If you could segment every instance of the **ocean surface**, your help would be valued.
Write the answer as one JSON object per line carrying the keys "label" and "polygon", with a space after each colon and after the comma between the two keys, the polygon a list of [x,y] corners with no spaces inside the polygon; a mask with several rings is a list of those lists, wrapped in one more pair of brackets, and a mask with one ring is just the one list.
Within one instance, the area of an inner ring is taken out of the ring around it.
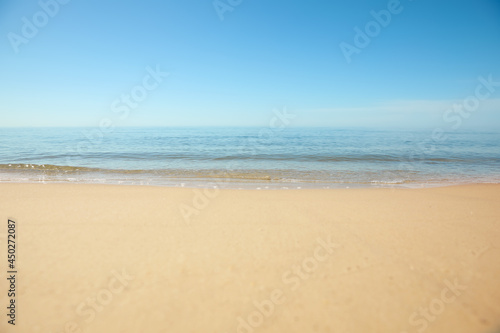
{"label": "ocean surface", "polygon": [[250,128],[118,128],[106,133],[94,128],[0,128],[0,182],[61,182],[174,186],[187,187],[255,188],[262,189],[290,188],[403,187],[423,187],[470,183],[500,183],[500,134],[496,132],[449,132],[440,136],[431,129],[418,131],[334,129],[324,128]]}

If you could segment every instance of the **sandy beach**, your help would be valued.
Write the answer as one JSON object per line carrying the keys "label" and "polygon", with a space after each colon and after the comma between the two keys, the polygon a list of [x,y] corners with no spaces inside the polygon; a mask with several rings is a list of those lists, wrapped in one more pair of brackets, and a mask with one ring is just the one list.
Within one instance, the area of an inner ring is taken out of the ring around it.
{"label": "sandy beach", "polygon": [[441,332],[488,333],[500,330],[500,246],[500,185],[475,185],[417,189],[275,190],[200,190],[161,187],[70,184],[5,184],[0,184],[0,211],[2,223],[0,230],[2,274],[7,275],[7,220],[16,222],[16,326],[7,323],[9,281],[3,277],[0,283],[2,311],[1,332],[31,333],[92,332],[202,332],[206,333],[301,332]]}

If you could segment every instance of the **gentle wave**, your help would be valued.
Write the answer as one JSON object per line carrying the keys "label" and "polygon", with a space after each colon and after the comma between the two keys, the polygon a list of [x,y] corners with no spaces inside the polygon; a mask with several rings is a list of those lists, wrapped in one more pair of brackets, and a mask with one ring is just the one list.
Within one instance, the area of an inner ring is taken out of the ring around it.
{"label": "gentle wave", "polygon": [[253,155],[247,156],[234,155],[230,156],[226,156],[213,158],[215,160],[221,161],[228,160],[258,160],[281,161],[288,161],[292,160],[314,162],[407,162],[438,163],[453,163],[460,162],[464,163],[471,162],[477,163],[478,162],[500,162],[500,158],[490,157],[492,158],[483,157],[479,160],[476,158],[456,158],[434,157],[425,157],[425,158],[402,156],[378,155],[345,156],[332,156],[310,155],[297,155],[293,156],[287,155]]}
{"label": "gentle wave", "polygon": [[381,187],[396,186],[411,187],[417,184],[455,184],[471,182],[482,183],[500,182],[500,180],[484,179],[442,178],[407,170],[366,171],[363,175],[352,171],[331,172],[321,171],[273,170],[216,170],[212,169],[200,170],[173,169],[151,170],[138,170],[110,169],[55,165],[45,164],[41,165],[31,164],[0,164],[0,182],[68,182],[143,185],[143,184],[173,186],[187,186],[201,187],[211,184],[216,184],[221,187],[236,188],[252,185],[255,189],[259,186],[273,186],[277,188],[288,188],[288,186],[322,187],[369,186]]}
{"label": "gentle wave", "polygon": [[13,171],[11,170],[24,171],[49,171],[64,172],[87,171],[97,171],[102,170],[97,168],[80,167],[72,166],[65,166],[45,164],[41,165],[33,164],[22,164],[18,163],[16,164],[0,164],[0,170]]}
{"label": "gentle wave", "polygon": [[[68,166],[52,165],[46,164],[42,165],[30,164],[0,164],[0,172],[22,173],[27,174],[32,173],[50,175],[80,175],[84,173],[126,175],[151,175],[169,177],[204,178],[221,178],[237,179],[260,180],[272,180],[272,177],[268,173],[256,170],[233,171],[215,170],[171,170],[167,169],[153,170],[136,170],[114,169],[92,168],[86,167]],[[276,176],[274,180],[280,180]]]}
{"label": "gentle wave", "polygon": [[468,182],[498,182],[500,178],[500,133],[448,132],[445,140],[433,141],[432,131],[384,131],[317,129],[283,129],[266,138],[259,138],[259,128],[219,128],[215,129],[197,128],[152,128],[118,129],[97,142],[90,141],[85,133],[91,129],[68,129],[0,129],[0,181],[56,181],[139,184],[144,183],[173,185],[214,183],[243,184],[259,183],[269,187],[275,184],[290,186],[309,184],[320,187],[326,184],[334,184],[376,186],[440,183],[450,184]]}

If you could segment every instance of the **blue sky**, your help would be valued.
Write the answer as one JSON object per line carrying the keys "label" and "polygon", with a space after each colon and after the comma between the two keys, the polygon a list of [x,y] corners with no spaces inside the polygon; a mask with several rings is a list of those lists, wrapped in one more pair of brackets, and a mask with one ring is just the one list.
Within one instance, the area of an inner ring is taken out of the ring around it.
{"label": "blue sky", "polygon": [[[220,16],[211,0],[116,1],[78,0],[54,0],[30,1],[0,0],[0,90],[1,126],[98,126],[103,119],[117,126],[187,126],[266,125],[274,115],[272,110],[285,108],[295,115],[293,126],[372,127],[451,127],[456,123],[449,120],[461,116],[463,127],[495,129],[500,125],[500,86],[495,86],[467,117],[449,109],[474,95],[481,77],[500,83],[500,0],[441,1],[421,0],[360,1],[220,0],[218,8],[231,8]],[[352,54],[349,64],[340,46],[345,43],[355,47],[356,26],[366,34],[366,25],[375,20],[370,11],[378,12],[397,7],[388,23],[369,30],[369,44]],[[146,76],[157,69],[170,74],[157,82]],[[121,100],[134,91],[137,98],[133,108]],[[37,29],[36,34],[26,26],[31,24]],[[144,79],[151,90],[144,90]]]}

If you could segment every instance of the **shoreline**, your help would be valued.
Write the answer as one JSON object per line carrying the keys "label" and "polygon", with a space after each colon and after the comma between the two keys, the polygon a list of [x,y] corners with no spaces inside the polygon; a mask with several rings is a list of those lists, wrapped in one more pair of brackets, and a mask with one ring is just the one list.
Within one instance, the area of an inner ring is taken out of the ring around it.
{"label": "shoreline", "polygon": [[[404,158],[398,163],[393,156],[384,156],[389,159],[383,163],[383,157],[371,156],[376,162],[367,162],[369,157],[358,156],[359,162],[351,161],[352,157],[345,156],[331,163],[321,162],[304,162],[299,155],[280,161],[285,157],[280,156],[277,161],[263,155],[259,158],[250,156],[246,164],[237,164],[231,159],[225,164],[218,160],[222,158],[213,158],[216,162],[208,157],[193,157],[193,162],[176,167],[179,163],[170,165],[164,164],[163,168],[154,160],[140,167],[141,163],[128,163],[118,164],[119,160],[105,159],[102,165],[98,166],[91,163],[77,163],[78,167],[50,164],[22,164],[16,163],[0,164],[0,182],[45,183],[78,183],[132,185],[152,185],[170,187],[186,187],[195,188],[214,187],[234,189],[320,188],[343,188],[347,187],[366,188],[415,188],[484,183],[500,183],[500,175],[492,164],[494,158],[485,158],[485,163],[479,168],[472,167],[477,162],[467,159],[459,164],[454,164],[453,159],[431,158],[427,161],[405,162]],[[131,155],[134,159],[139,157]],[[196,169],[190,167],[196,165]]]}
{"label": "shoreline", "polygon": [[286,184],[273,184],[269,186],[265,184],[257,184],[247,185],[245,187],[234,185],[221,187],[208,182],[209,186],[206,185],[207,183],[195,185],[186,185],[182,186],[176,185],[169,185],[141,183],[135,184],[119,183],[107,183],[101,182],[97,183],[87,182],[30,182],[0,181],[0,186],[13,184],[14,185],[77,185],[129,187],[146,187],[170,189],[185,189],[189,190],[204,189],[211,190],[215,189],[220,190],[251,191],[285,191],[294,190],[298,191],[317,190],[409,190],[420,190],[440,188],[455,187],[480,186],[495,186],[500,185],[500,183],[492,182],[476,183],[478,182],[466,183],[427,183],[403,184],[405,185],[397,184],[386,185],[376,184],[340,184],[332,185],[332,184],[321,186],[306,184],[295,184],[286,186]]}
{"label": "shoreline", "polygon": [[101,179],[97,180],[90,180],[86,179],[76,180],[50,180],[44,179],[36,180],[32,179],[12,180],[4,180],[0,179],[0,184],[36,184],[47,185],[51,184],[98,185],[123,186],[148,186],[166,188],[205,189],[244,190],[288,190],[343,189],[424,189],[437,188],[453,186],[490,185],[499,185],[500,181],[496,180],[486,180],[482,182],[474,181],[429,181],[425,182],[417,181],[409,181],[398,183],[391,183],[374,181],[361,183],[355,182],[319,182],[296,181],[292,182],[278,181],[265,181],[260,182],[254,181],[242,181],[232,179],[228,181],[222,178],[214,179],[174,178],[162,181],[154,180],[119,180],[109,181]]}

